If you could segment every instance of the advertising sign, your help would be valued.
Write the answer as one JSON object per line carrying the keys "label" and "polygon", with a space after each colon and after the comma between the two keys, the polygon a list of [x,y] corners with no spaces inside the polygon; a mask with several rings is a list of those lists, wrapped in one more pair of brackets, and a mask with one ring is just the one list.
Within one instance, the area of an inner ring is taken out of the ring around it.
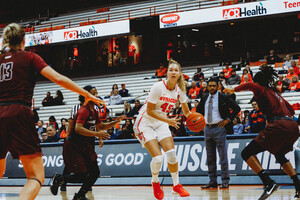
{"label": "advertising sign", "polygon": [[[150,177],[150,166],[151,156],[144,147],[143,149],[139,143],[121,144],[110,143],[101,148],[95,147],[98,157],[97,161],[101,171],[101,177]],[[180,176],[207,176],[207,172],[208,168],[206,162],[206,154],[205,143],[203,140],[199,141],[175,141],[175,147],[179,166]],[[241,152],[243,149],[252,139],[230,139],[228,142],[228,159],[230,174],[234,174],[238,176],[243,175],[255,175],[253,172],[243,160],[241,156]],[[62,146],[43,147],[43,159],[46,177],[51,177],[54,172],[62,173],[63,171],[64,165],[62,153]],[[267,169],[269,174],[283,175],[284,173],[281,169],[280,164],[276,162],[276,158],[268,152],[264,152],[257,155],[264,169]],[[22,165],[18,160],[13,160],[10,155],[7,158],[7,168],[4,177],[15,178],[25,177]],[[295,167],[297,173],[300,173],[300,163],[299,158],[300,152],[297,147],[298,141],[293,145],[295,146],[294,151],[287,154],[287,159],[289,159],[293,167]],[[162,176],[169,176],[167,160],[164,154],[164,160],[160,174]],[[219,174],[221,169],[218,157],[217,162],[217,168]]]}
{"label": "advertising sign", "polygon": [[300,11],[300,1],[285,1],[279,0],[277,1],[265,1],[246,3],[242,4],[238,4],[227,6],[223,6],[211,8],[182,12],[174,13],[170,14],[160,15],[160,29],[166,28],[183,26],[188,25],[205,23],[212,22],[231,20],[248,18],[253,17],[264,16],[292,12],[296,12]]}
{"label": "advertising sign", "polygon": [[130,32],[129,24],[129,20],[123,20],[121,21],[90,25],[86,26],[82,26],[74,28],[57,30],[55,31],[51,31],[39,33],[25,35],[25,47],[31,46],[40,45],[70,41],[71,41],[94,38],[107,36],[112,35],[124,34]]}

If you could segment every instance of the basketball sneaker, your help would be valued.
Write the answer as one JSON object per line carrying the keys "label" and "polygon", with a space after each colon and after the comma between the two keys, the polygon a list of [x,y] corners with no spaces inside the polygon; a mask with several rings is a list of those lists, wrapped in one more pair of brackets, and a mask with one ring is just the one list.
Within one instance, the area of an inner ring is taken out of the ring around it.
{"label": "basketball sneaker", "polygon": [[153,190],[154,195],[156,199],[161,200],[164,198],[164,193],[161,187],[159,181],[158,183],[152,182]]}
{"label": "basketball sneaker", "polygon": [[297,189],[294,197],[296,199],[300,198],[300,190]]}
{"label": "basketball sneaker", "polygon": [[56,174],[56,172],[52,177],[50,185],[50,190],[53,195],[57,195],[59,186],[61,186],[62,182],[62,176],[60,174]]}
{"label": "basketball sneaker", "polygon": [[76,192],[72,200],[90,200],[85,196],[79,196]]}
{"label": "basketball sneaker", "polygon": [[190,196],[189,192],[188,192],[183,188],[181,184],[177,184],[179,185],[173,186],[173,192],[180,195],[182,197]]}
{"label": "basketball sneaker", "polygon": [[264,200],[266,199],[279,188],[279,186],[274,180],[271,184],[267,185],[264,187],[264,191],[260,198],[258,199],[260,200]]}

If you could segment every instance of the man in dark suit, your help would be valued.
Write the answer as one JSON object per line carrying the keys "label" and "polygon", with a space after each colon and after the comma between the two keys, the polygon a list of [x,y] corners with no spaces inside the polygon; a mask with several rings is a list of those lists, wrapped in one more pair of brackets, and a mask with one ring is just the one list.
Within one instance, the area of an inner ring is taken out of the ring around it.
{"label": "man in dark suit", "polygon": [[[229,187],[229,174],[227,152],[226,138],[226,134],[233,134],[233,125],[232,121],[240,111],[239,105],[229,97],[222,93],[218,92],[218,80],[214,78],[211,78],[208,83],[209,94],[204,94],[200,102],[197,107],[196,111],[200,113],[205,117],[206,125],[204,129],[205,142],[207,154],[208,176],[209,174],[210,181],[209,183],[201,187],[203,189],[216,188],[218,187],[217,180],[217,175],[216,168],[217,170],[216,157],[216,147],[220,156],[221,168],[221,172],[222,184],[220,185],[220,189],[225,189]],[[229,110],[232,109],[232,112]]]}

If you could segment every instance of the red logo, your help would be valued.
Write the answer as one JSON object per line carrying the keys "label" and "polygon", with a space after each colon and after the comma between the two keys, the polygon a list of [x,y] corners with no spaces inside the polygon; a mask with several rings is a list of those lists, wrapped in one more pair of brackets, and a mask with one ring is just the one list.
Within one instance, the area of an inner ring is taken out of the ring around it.
{"label": "red logo", "polygon": [[177,22],[180,18],[180,16],[176,14],[168,14],[170,15],[166,15],[161,18],[161,22],[163,23],[170,24]]}
{"label": "red logo", "polygon": [[64,32],[64,39],[67,40],[77,39],[77,31],[75,30],[71,31]]}
{"label": "red logo", "polygon": [[240,9],[241,8],[232,8],[228,9],[224,9],[223,12],[223,18],[226,19],[232,19],[237,18],[241,16]]}

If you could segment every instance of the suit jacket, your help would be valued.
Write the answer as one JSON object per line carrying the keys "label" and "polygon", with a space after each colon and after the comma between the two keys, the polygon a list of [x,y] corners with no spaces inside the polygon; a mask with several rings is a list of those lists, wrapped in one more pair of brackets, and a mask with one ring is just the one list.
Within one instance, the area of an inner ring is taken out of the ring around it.
{"label": "suit jacket", "polygon": [[[225,126],[228,134],[233,134],[233,124],[232,122],[233,120],[241,110],[240,106],[228,96],[219,92],[218,93],[219,97],[218,102],[218,104],[220,115],[223,120],[228,119],[232,120]],[[208,98],[209,94],[204,94],[200,102],[197,107],[196,112],[201,113],[204,117],[205,115],[205,105],[206,101]],[[229,108],[233,109],[232,113],[230,113],[230,109]]]}

